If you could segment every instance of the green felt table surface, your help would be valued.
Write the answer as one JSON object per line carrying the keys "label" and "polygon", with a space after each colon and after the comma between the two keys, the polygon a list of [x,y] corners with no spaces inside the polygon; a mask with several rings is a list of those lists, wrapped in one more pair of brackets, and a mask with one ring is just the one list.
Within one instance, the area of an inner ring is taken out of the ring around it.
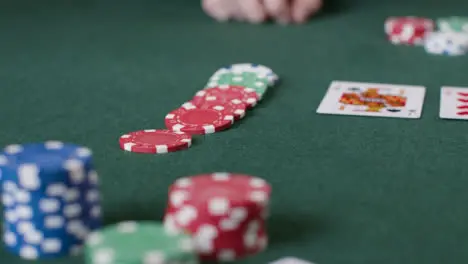
{"label": "green felt table surface", "polygon": [[[272,212],[269,228],[271,242],[266,252],[238,262],[249,264],[266,263],[283,256],[292,255],[322,264],[468,263],[468,211],[467,122],[442,120],[438,118],[440,85],[468,86],[468,57],[445,57],[426,54],[423,48],[395,46],[388,43],[383,32],[383,22],[387,16],[415,15],[433,18],[467,14],[468,1],[447,0],[438,2],[391,0],[374,1],[358,0],[329,1],[322,15],[303,26],[253,25],[234,23],[219,24],[204,15],[197,1],[84,1],[3,1],[0,5],[0,144],[34,142],[55,139],[85,145],[94,151],[96,167],[101,177],[104,215],[106,223],[128,220],[161,219],[167,200],[167,187],[178,177],[216,171],[242,172],[266,178],[273,185]],[[198,137],[190,150],[164,155],[141,155],[120,151],[118,137],[125,132],[149,128],[164,128],[164,115],[192,97],[218,67],[235,62],[253,62],[268,65],[278,73],[282,80],[246,118],[225,132]],[[331,80],[342,80],[424,85],[427,91],[422,118],[417,120],[321,115],[314,113]],[[0,264],[29,264],[1,249]],[[77,264],[83,261],[81,257],[36,262],[42,264]]]}

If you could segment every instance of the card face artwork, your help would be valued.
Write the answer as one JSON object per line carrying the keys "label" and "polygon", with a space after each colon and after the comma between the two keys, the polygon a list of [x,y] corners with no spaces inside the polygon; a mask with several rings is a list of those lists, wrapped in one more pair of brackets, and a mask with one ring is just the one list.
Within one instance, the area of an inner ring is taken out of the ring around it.
{"label": "card face artwork", "polygon": [[271,264],[313,264],[313,263],[300,259],[293,257],[285,257],[280,259],[279,259],[275,261],[268,263]]}
{"label": "card face artwork", "polygon": [[392,118],[407,118],[416,119],[421,117],[426,88],[422,86],[399,85],[372,83],[337,81],[333,81],[318,108],[316,113],[323,114],[348,115],[359,116],[387,117]]}
{"label": "card face artwork", "polygon": [[453,119],[468,120],[468,87],[464,88],[465,87],[450,87],[446,86],[441,88],[440,107],[440,118],[447,119]]}

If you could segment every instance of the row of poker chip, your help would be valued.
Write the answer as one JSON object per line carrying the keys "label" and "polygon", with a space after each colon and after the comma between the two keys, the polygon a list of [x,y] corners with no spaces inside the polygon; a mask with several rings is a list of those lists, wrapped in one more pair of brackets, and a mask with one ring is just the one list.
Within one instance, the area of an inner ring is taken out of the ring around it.
{"label": "row of poker chip", "polygon": [[240,64],[234,64],[217,70],[210,78],[204,89],[197,92],[191,100],[185,103],[180,107],[167,114],[165,119],[166,127],[170,130],[192,134],[209,134],[225,130],[231,127],[236,120],[242,119],[245,115],[247,110],[253,108],[265,95],[269,87],[273,86],[278,81],[278,76],[269,68],[263,65],[244,63]]}
{"label": "row of poker chip", "polygon": [[219,173],[214,173],[191,176],[179,179],[169,187],[169,197],[164,222],[166,229],[172,233],[183,233],[192,235],[194,249],[202,261],[234,261],[261,252],[267,247],[268,237],[266,225],[268,216],[271,187],[265,180],[254,176],[231,173]]}
{"label": "row of poker chip", "polygon": [[192,135],[201,135],[219,132],[228,129],[237,121],[243,118],[246,114],[247,110],[253,108],[265,95],[269,87],[274,86],[279,78],[271,69],[263,65],[244,63],[240,63],[221,68],[212,75],[203,89],[195,93],[192,99],[184,103],[178,108],[165,115],[165,124],[167,129],[148,129],[131,132],[123,135],[119,138],[120,149],[131,152],[156,154],[173,152],[189,148],[192,143]]}
{"label": "row of poker chip", "polygon": [[91,151],[87,148],[72,144],[55,141],[7,146],[0,155],[0,173],[2,190],[3,220],[3,241],[8,251],[27,260],[54,258],[77,254],[81,252],[81,248],[89,233],[101,226],[101,211],[98,175],[93,166]]}
{"label": "row of poker chip", "polygon": [[468,53],[468,17],[457,17],[439,18],[436,23],[431,19],[419,17],[390,17],[385,22],[385,31],[390,41],[395,44],[405,45],[424,46],[426,52],[431,54],[455,56],[463,55]]}

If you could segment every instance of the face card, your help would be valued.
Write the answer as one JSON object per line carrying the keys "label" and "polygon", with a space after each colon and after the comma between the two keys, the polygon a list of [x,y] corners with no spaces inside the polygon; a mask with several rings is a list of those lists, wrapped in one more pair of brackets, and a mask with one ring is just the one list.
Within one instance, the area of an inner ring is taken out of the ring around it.
{"label": "face card", "polygon": [[446,86],[441,88],[440,110],[439,114],[440,118],[447,119],[453,119],[468,120],[468,87],[450,87]]}
{"label": "face card", "polygon": [[333,81],[318,108],[316,113],[324,114],[347,115],[398,118],[405,118],[416,119],[421,117],[426,88],[422,86],[399,85],[372,83],[337,81]]}
{"label": "face card", "polygon": [[269,263],[270,264],[313,264],[313,263],[300,259],[293,257],[284,257],[282,258],[277,260]]}

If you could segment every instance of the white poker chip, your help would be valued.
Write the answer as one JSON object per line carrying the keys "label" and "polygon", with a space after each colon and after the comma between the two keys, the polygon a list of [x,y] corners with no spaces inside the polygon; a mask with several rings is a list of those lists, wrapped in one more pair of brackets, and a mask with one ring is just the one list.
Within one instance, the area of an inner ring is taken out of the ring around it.
{"label": "white poker chip", "polygon": [[468,51],[468,35],[466,34],[454,32],[433,32],[427,36],[425,40],[424,47],[427,53],[438,55],[458,56],[466,54]]}
{"label": "white poker chip", "polygon": [[314,263],[301,259],[294,257],[284,257],[269,263],[270,264],[314,264]]}

